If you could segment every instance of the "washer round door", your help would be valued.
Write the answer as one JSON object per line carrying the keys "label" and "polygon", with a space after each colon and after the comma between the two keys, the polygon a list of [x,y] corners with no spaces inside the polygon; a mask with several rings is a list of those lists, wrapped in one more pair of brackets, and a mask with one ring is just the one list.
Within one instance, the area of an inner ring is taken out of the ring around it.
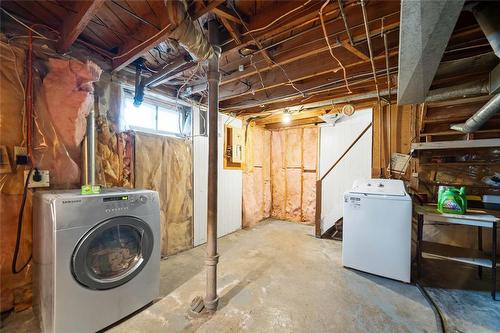
{"label": "washer round door", "polygon": [[153,233],[149,225],[141,219],[128,216],[117,216],[104,221],[93,228],[84,235],[75,248],[72,258],[72,271],[75,278],[79,283],[90,289],[103,290],[117,287],[131,280],[142,270],[150,258],[152,253],[154,242]]}

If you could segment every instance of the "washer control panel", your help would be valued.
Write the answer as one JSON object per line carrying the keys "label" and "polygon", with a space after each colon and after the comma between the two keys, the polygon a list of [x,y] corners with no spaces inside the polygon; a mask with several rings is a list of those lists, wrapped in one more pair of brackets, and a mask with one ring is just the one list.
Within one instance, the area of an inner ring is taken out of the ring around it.
{"label": "washer control panel", "polygon": [[147,203],[149,199],[147,195],[143,194],[129,194],[127,195],[111,196],[103,198],[104,208],[106,213],[115,213],[119,212],[124,213],[131,209]]}

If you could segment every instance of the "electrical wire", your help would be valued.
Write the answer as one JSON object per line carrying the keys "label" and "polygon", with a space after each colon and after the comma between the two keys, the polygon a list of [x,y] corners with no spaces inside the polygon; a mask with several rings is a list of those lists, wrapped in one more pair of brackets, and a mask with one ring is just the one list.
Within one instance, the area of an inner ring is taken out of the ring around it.
{"label": "electrical wire", "polygon": [[417,282],[416,281],[415,285],[419,290],[431,307],[435,315],[438,320],[436,320],[439,331],[443,333],[447,333],[448,332],[445,318],[439,308],[433,300],[425,289]]}
{"label": "electrical wire", "polygon": [[20,20],[15,17],[15,16],[11,14],[6,10],[5,9],[0,7],[0,10],[6,14],[18,23],[20,24],[32,32],[36,33],[37,35],[41,37],[46,37],[42,35],[42,34],[35,30],[30,27]]}
{"label": "electrical wire", "polygon": [[[234,6],[232,2],[229,2],[233,10],[236,14],[240,20],[243,26],[248,33],[259,49],[259,50],[263,51],[264,49],[261,43],[255,38],[245,22],[237,10]],[[286,72],[282,66],[271,58],[272,57],[267,57],[274,65],[280,69],[292,88],[298,92],[302,94],[302,96],[306,96],[305,95],[302,90],[296,87],[292,80],[291,80]]]}
{"label": "electrical wire", "polygon": [[31,168],[28,173],[24,186],[22,199],[19,213],[18,217],[18,221],[16,239],[15,247],[13,256],[11,269],[13,274],[17,274],[23,271],[28,265],[32,258],[32,253],[29,257],[25,264],[18,270],[17,267],[17,262],[19,254],[21,237],[22,233],[23,217],[27,196],[28,185],[31,175],[33,171],[33,168]]}
{"label": "electrical wire", "polygon": [[346,87],[350,95],[352,93],[347,78],[346,70],[344,66],[340,60],[334,55],[332,46],[331,46],[326,29],[326,27],[323,16],[323,11],[326,6],[329,2],[331,0],[326,0],[319,10],[319,15],[325,40],[328,46],[330,54],[332,57],[339,65],[342,68],[343,72],[344,79]]}
{"label": "electrical wire", "polygon": [[[310,3],[312,2],[312,0],[308,0],[308,1],[292,10],[285,13],[274,20],[268,24],[262,27],[251,30],[247,30],[248,35],[249,34],[260,31],[265,30],[283,18],[300,9],[306,6]],[[230,2],[230,3],[234,10],[234,6],[232,6],[232,2]],[[243,22],[243,20],[239,19]]]}
{"label": "electrical wire", "polygon": [[[198,62],[195,69],[193,70],[192,74],[188,77],[177,91],[176,97],[175,110],[178,111],[178,102],[180,94],[180,93],[182,90],[193,77],[198,70],[200,66],[201,62]],[[184,138],[188,137],[183,133],[181,121],[181,117],[179,117],[178,125],[179,129],[179,132]]]}

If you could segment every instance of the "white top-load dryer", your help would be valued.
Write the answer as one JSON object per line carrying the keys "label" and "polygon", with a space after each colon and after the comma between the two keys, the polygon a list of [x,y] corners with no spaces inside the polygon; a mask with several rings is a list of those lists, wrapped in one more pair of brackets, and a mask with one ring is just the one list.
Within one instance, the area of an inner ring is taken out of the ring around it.
{"label": "white top-load dryer", "polygon": [[344,195],[343,229],[342,262],[343,266],[374,274],[409,283],[411,266],[411,230],[412,202],[404,187],[404,183],[400,180],[378,179],[372,179],[366,180],[362,179],[355,181],[351,190]]}

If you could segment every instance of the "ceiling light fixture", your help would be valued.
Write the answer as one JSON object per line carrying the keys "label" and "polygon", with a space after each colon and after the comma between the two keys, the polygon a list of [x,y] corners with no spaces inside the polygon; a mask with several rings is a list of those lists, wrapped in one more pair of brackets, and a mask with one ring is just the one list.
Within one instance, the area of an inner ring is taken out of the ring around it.
{"label": "ceiling light fixture", "polygon": [[282,123],[287,124],[291,123],[292,118],[290,114],[289,113],[285,113],[283,114]]}

